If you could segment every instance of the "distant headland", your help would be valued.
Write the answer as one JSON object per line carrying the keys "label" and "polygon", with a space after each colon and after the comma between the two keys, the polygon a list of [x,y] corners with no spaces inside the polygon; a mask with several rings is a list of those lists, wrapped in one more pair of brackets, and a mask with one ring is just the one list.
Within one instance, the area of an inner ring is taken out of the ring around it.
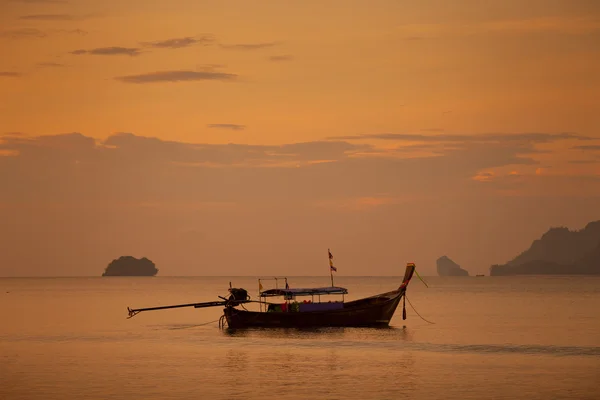
{"label": "distant headland", "polygon": [[504,265],[491,265],[489,274],[493,276],[508,275],[600,275],[600,221],[595,221],[587,224],[584,229],[577,231],[571,231],[565,227],[557,227],[549,229],[540,239],[534,241],[528,249]]}
{"label": "distant headland", "polygon": [[158,270],[153,262],[146,258],[137,259],[131,256],[121,256],[120,258],[112,261],[106,268],[102,276],[155,276],[158,272]]}
{"label": "distant headland", "polygon": [[438,258],[436,262],[437,272],[439,276],[469,276],[469,272],[463,269],[456,263],[446,256],[441,256],[443,257]]}

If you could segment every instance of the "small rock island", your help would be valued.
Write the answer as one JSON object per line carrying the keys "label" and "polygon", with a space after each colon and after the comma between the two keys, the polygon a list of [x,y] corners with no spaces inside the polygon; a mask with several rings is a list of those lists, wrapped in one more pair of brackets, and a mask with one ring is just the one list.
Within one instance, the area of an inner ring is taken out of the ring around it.
{"label": "small rock island", "polygon": [[155,276],[158,272],[158,270],[152,261],[144,257],[140,259],[130,256],[121,256],[121,257],[112,261],[106,268],[102,276]]}
{"label": "small rock island", "polygon": [[492,265],[490,269],[490,275],[600,275],[600,221],[594,221],[587,224],[583,230],[572,231],[565,227],[555,227],[550,229],[538,239],[534,241],[529,248],[504,265]]}
{"label": "small rock island", "polygon": [[469,272],[463,269],[456,263],[446,256],[442,256],[436,261],[437,271],[439,276],[469,276]]}

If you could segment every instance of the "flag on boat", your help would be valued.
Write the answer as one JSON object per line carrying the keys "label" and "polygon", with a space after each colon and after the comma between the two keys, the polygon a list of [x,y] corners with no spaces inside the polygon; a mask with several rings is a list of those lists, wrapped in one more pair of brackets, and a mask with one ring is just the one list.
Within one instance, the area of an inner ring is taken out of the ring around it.
{"label": "flag on boat", "polygon": [[333,264],[333,256],[329,249],[328,250],[329,259],[330,269],[332,271],[336,271],[337,273],[337,269]]}
{"label": "flag on boat", "polygon": [[259,292],[262,292],[263,291],[263,287],[260,281],[260,278],[259,281]]}

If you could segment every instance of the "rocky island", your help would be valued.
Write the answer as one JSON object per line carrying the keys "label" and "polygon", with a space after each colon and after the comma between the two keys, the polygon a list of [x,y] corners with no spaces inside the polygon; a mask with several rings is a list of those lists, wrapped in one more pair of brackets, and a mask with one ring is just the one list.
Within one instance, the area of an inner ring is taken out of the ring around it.
{"label": "rocky island", "polygon": [[530,247],[512,260],[502,265],[492,265],[490,269],[490,275],[600,275],[600,221],[595,221],[587,224],[584,229],[577,231],[571,231],[565,227],[557,227],[549,229],[540,239],[534,241]]}
{"label": "rocky island", "polygon": [[469,276],[468,271],[464,270],[456,263],[446,256],[441,256],[443,257],[438,258],[436,262],[437,271],[439,276]]}
{"label": "rocky island", "polygon": [[153,262],[145,257],[140,259],[130,256],[123,256],[118,259],[113,260],[106,268],[102,276],[155,276],[158,272],[158,270]]}

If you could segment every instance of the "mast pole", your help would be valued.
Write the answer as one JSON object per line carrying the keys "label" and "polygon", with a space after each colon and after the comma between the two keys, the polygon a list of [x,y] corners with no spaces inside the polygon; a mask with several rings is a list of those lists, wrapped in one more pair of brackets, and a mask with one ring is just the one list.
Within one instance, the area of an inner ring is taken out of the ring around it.
{"label": "mast pole", "polygon": [[334,287],[333,274],[333,261],[332,259],[333,257],[330,251],[330,249],[328,249],[328,254],[329,260],[330,270],[331,286]]}

